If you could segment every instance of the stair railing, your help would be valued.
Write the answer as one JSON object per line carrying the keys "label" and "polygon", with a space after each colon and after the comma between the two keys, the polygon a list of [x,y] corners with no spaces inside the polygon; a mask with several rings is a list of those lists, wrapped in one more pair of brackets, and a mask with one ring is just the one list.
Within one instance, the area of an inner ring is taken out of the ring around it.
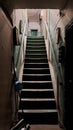
{"label": "stair railing", "polygon": [[21,69],[23,65],[25,57],[26,45],[27,31],[27,22],[25,22],[25,23],[22,35],[20,41],[20,46],[17,57],[16,63],[15,67],[16,65],[16,71],[17,69],[16,73],[17,71],[17,76],[19,79]]}
{"label": "stair railing", "polygon": [[[62,74],[64,73],[62,72],[62,68],[60,67],[59,62],[58,62],[57,53],[54,45],[54,42],[52,36],[48,27],[47,23],[43,20],[43,23],[45,25],[46,32],[45,32],[46,34],[45,34],[45,38],[47,38],[49,43],[50,52],[51,52],[51,58],[50,58],[50,53],[48,59],[49,61],[51,61],[54,66],[53,66],[55,70],[57,78],[57,76],[60,83],[62,82],[64,84],[64,79],[63,79],[63,75]],[[47,35],[47,36],[46,36]]]}
{"label": "stair railing", "polygon": [[25,123],[24,119],[21,119],[18,123],[13,126],[10,130],[21,130],[21,128],[25,127]]}
{"label": "stair railing", "polygon": [[[45,19],[42,19],[42,26],[44,26],[45,30],[43,33],[43,34],[46,40],[47,38],[48,42],[49,46],[48,44],[49,48],[49,49],[45,49],[48,51],[49,50],[49,54],[48,59],[52,64],[54,69],[55,74],[57,83],[57,89],[56,87],[57,92],[57,96],[56,94],[57,100],[56,98],[58,112],[59,114],[59,119],[61,115],[61,118],[62,117],[61,113],[62,115],[61,107],[60,109],[61,106],[59,104],[59,86],[63,87],[64,85],[64,79],[63,72],[61,66],[58,61],[58,57],[56,47],[55,49],[54,42],[52,36],[50,32],[50,28],[49,30],[47,23],[43,20]],[[48,54],[48,52],[46,53]],[[60,119],[59,120],[60,122]]]}
{"label": "stair railing", "polygon": [[30,130],[30,125],[25,123],[27,122],[23,119],[21,119],[18,123],[13,126],[10,130]]}
{"label": "stair railing", "polygon": [[20,96],[19,95],[22,88],[21,81],[22,81],[22,77],[24,62],[25,57],[26,45],[27,31],[27,22],[25,22],[23,32],[21,36],[20,43],[19,47],[18,45],[18,48],[17,52],[18,50],[17,57],[15,54],[14,57],[15,59],[13,60],[17,60],[13,62],[15,62],[14,65],[14,70],[17,70],[13,72],[15,72],[14,75],[13,81],[14,85],[13,83],[15,90],[14,88],[15,92],[15,116],[14,114],[15,118],[14,120],[18,120],[18,114],[19,102]]}

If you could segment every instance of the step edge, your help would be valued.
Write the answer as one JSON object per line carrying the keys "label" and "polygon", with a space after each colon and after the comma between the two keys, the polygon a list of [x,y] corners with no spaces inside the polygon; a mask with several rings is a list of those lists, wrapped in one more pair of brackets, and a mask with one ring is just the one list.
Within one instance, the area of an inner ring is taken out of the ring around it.
{"label": "step edge", "polygon": [[57,110],[56,109],[52,109],[51,111],[51,109],[47,110],[48,109],[41,110],[43,109],[36,110],[38,109],[34,110],[35,109],[32,110],[28,109],[30,110],[26,109],[22,109],[24,110],[19,109],[18,112],[23,113],[27,112],[26,113],[32,112],[30,113],[57,113]]}
{"label": "step edge", "polygon": [[25,70],[26,69],[37,70],[46,70],[44,69],[48,70],[46,69],[50,70],[50,68],[22,68]]}
{"label": "step edge", "polygon": [[20,101],[33,101],[37,102],[38,100],[38,102],[43,101],[41,102],[46,101],[56,101],[55,98],[21,98]]}
{"label": "step edge", "polygon": [[52,83],[52,81],[21,81],[21,83]]}
{"label": "step edge", "polygon": [[24,74],[21,76],[51,76],[51,74]]}
{"label": "step edge", "polygon": [[39,90],[39,92],[48,91],[55,91],[52,89],[22,89],[21,92],[26,91],[38,92]]}

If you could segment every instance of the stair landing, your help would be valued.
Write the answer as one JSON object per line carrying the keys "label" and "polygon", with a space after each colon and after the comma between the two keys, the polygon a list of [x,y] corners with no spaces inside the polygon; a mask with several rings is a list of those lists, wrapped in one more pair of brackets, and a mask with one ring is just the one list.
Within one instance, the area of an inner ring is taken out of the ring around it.
{"label": "stair landing", "polygon": [[30,125],[31,128],[29,129],[34,130],[64,130],[60,128],[59,125],[43,125],[39,124],[41,125]]}

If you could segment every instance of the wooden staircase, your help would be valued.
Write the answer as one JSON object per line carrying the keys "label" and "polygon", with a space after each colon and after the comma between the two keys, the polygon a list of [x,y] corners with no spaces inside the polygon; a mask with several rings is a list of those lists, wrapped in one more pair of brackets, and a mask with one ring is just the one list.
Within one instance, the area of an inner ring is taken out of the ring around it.
{"label": "wooden staircase", "polygon": [[21,97],[19,107],[18,115],[19,119],[25,118],[23,119],[25,119],[27,123],[32,124],[58,124],[58,116],[57,112],[56,103],[54,95],[54,91],[53,89],[51,77],[50,72],[48,61],[47,57],[45,44],[44,37],[39,37],[41,38],[35,37],[27,37],[26,53],[24,66],[23,73],[23,78],[22,76],[23,81],[22,82],[23,88],[21,92]]}

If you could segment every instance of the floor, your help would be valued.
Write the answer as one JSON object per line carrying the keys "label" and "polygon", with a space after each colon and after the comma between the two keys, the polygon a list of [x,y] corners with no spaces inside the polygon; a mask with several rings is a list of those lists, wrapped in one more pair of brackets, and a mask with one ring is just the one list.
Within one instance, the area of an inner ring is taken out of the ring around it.
{"label": "floor", "polygon": [[60,128],[59,125],[30,125],[30,130],[64,130]]}

